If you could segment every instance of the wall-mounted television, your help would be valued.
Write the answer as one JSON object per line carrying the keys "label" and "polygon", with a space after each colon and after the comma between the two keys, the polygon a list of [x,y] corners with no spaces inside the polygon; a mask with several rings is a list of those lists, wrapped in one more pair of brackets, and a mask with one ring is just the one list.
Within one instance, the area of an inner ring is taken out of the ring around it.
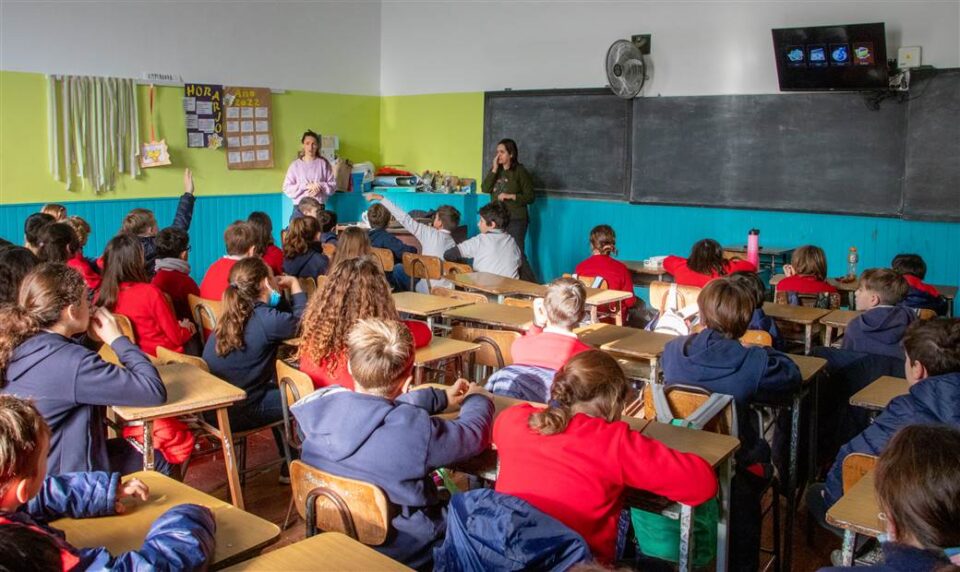
{"label": "wall-mounted television", "polygon": [[884,23],[860,24],[778,29],[772,29],[780,91],[842,90],[852,91],[888,88],[888,77]]}

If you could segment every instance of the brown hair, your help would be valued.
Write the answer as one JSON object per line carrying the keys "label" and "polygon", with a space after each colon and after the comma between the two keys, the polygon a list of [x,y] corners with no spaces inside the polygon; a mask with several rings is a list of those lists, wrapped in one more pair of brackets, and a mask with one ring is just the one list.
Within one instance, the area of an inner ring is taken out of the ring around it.
{"label": "brown hair", "polygon": [[701,290],[697,301],[702,322],[709,328],[713,329],[728,339],[738,339],[746,333],[755,307],[755,293],[743,285],[737,280],[725,279],[713,279]]}
{"label": "brown hair", "polygon": [[86,286],[81,274],[61,263],[45,263],[38,266],[26,275],[21,285],[16,305],[6,307],[0,310],[0,322],[3,326],[0,330],[0,387],[4,386],[6,369],[13,352],[21,343],[37,334],[42,329],[51,327],[60,321],[62,312],[65,308],[82,303],[86,295]]}
{"label": "brown hair", "polygon": [[318,365],[324,358],[328,358],[328,372],[332,375],[341,362],[346,345],[347,334],[357,321],[364,318],[399,319],[383,270],[369,257],[360,257],[345,261],[334,266],[328,278],[309,302],[302,319],[300,355],[307,355]]}
{"label": "brown hair", "polygon": [[508,154],[511,156],[511,167],[514,165],[519,164],[519,154],[518,147],[516,143],[513,139],[507,138],[499,140],[497,145],[503,145]]}
{"label": "brown hair", "polygon": [[42,416],[31,402],[9,395],[0,395],[0,496],[4,495],[14,479],[35,477],[43,440],[50,437],[50,430]]}
{"label": "brown hair", "polygon": [[369,319],[359,319],[348,334],[346,345],[351,374],[357,385],[370,392],[381,395],[388,395],[410,375],[414,362],[414,344],[413,337],[407,326],[397,320]]}
{"label": "brown hair", "polygon": [[245,256],[251,248],[259,245],[259,234],[254,226],[245,221],[236,220],[228,226],[224,233],[224,241],[228,255],[235,256]]}
{"label": "brown hair", "polygon": [[308,209],[318,213],[323,209],[323,205],[320,201],[313,197],[305,197],[300,200],[297,207],[303,215],[308,215],[303,209]]}
{"label": "brown hair", "polygon": [[43,206],[40,212],[53,216],[58,222],[66,219],[67,215],[67,210],[65,206],[58,204],[50,203]]}
{"label": "brown hair", "polygon": [[283,253],[286,258],[294,258],[303,254],[309,250],[311,243],[317,241],[317,236],[320,232],[320,226],[317,220],[311,216],[303,216],[292,220],[283,240]]}
{"label": "brown hair", "polygon": [[38,236],[41,229],[48,224],[55,222],[55,218],[49,214],[43,213],[33,213],[26,218],[24,222],[24,236],[27,246],[37,247],[39,240]]}
{"label": "brown hair", "polygon": [[812,245],[805,245],[796,249],[793,253],[791,259],[791,264],[799,275],[812,276],[821,281],[825,280],[827,275],[827,265],[825,253],[820,247]]}
{"label": "brown hair", "polygon": [[[301,144],[304,143],[307,138],[310,137],[314,139],[316,143],[316,153],[315,158],[320,158],[321,139],[320,135],[316,133],[311,130],[306,130],[303,134],[301,138]],[[303,159],[305,155],[302,147],[297,154],[297,159]]]}
{"label": "brown hair", "polygon": [[48,224],[41,229],[38,238],[38,257],[45,262],[65,262],[71,259],[80,249],[80,242],[71,225],[63,222]]}
{"label": "brown hair", "polygon": [[348,227],[339,236],[336,250],[333,257],[333,267],[341,263],[341,262],[372,254],[371,245],[369,236],[365,230],[359,227]]}
{"label": "brown hair", "polygon": [[24,278],[39,262],[38,258],[28,249],[23,247],[11,247],[0,251],[0,306],[16,302],[20,285]]}
{"label": "brown hair", "polygon": [[274,245],[272,220],[267,213],[260,211],[255,211],[249,214],[247,221],[257,229],[261,236],[261,242],[263,243],[265,252],[267,246]]}
{"label": "brown hair", "polygon": [[544,299],[544,305],[548,319],[553,325],[568,329],[577,324],[582,320],[585,310],[586,289],[583,283],[576,279],[570,278],[558,278],[549,284]]}
{"label": "brown hair", "polygon": [[591,248],[598,251],[601,255],[609,255],[617,253],[616,244],[616,234],[612,227],[606,224],[602,224],[594,227],[591,231],[589,241],[590,239]]}
{"label": "brown hair", "polygon": [[72,227],[77,235],[81,248],[86,245],[90,234],[91,234],[91,227],[87,221],[79,216],[74,215],[69,217],[64,221]]}
{"label": "brown hair", "polygon": [[723,276],[726,272],[723,254],[723,249],[717,241],[712,239],[702,239],[693,245],[687,261],[687,265],[689,269],[700,274],[709,275],[715,274]]}
{"label": "brown hair", "polygon": [[924,549],[938,551],[960,545],[960,454],[960,430],[946,425],[917,425],[904,426],[890,441],[880,457],[875,470],[875,491],[881,507],[895,525],[900,539],[910,536]]}
{"label": "brown hair", "polygon": [[926,264],[922,257],[916,254],[905,254],[897,254],[893,259],[891,263],[891,268],[897,273],[902,275],[909,274],[921,280],[925,278],[927,269]]}
{"label": "brown hair", "polygon": [[921,362],[930,376],[937,376],[960,371],[960,318],[944,318],[932,320],[918,320],[909,326],[903,338],[903,345],[907,356],[913,362]]}
{"label": "brown hair", "polygon": [[756,272],[742,271],[739,271],[729,274],[727,278],[734,281],[754,294],[754,309],[762,308],[766,297],[766,286],[762,278]]}
{"label": "brown hair", "polygon": [[598,416],[609,422],[616,421],[622,411],[629,391],[629,386],[621,368],[611,356],[599,350],[591,350],[577,354],[572,358],[556,373],[551,389],[551,401],[557,404],[532,415],[529,420],[529,427],[545,436],[563,432],[574,414],[573,409],[576,405],[585,406]]}
{"label": "brown hair", "polygon": [[380,203],[374,203],[367,209],[367,219],[372,229],[382,229],[387,227],[391,219],[391,215],[388,209]]}
{"label": "brown hair", "polygon": [[104,268],[97,304],[113,311],[117,302],[120,284],[126,282],[141,282],[145,283],[150,281],[145,269],[144,254],[143,248],[139,238],[129,233],[121,233],[110,240],[106,245],[103,256],[103,264]]}
{"label": "brown hair", "polygon": [[453,231],[460,225],[461,213],[454,207],[450,205],[440,205],[437,210],[435,216],[440,221],[442,228],[449,231]]}
{"label": "brown hair", "polygon": [[247,323],[253,312],[255,303],[259,300],[262,282],[270,276],[270,270],[261,258],[249,257],[236,262],[229,273],[228,284],[221,298],[222,308],[221,316],[214,329],[216,340],[215,352],[222,357],[237,349],[241,350],[245,348],[244,331]]}
{"label": "brown hair", "polygon": [[890,269],[880,268],[866,269],[861,275],[860,280],[860,288],[873,291],[877,293],[880,299],[880,303],[884,305],[894,305],[902,301],[909,291],[909,286],[905,279],[899,274]]}
{"label": "brown hair", "polygon": [[316,217],[320,225],[322,232],[331,232],[335,227],[337,223],[337,217],[335,212],[328,210],[322,210],[317,212],[317,216]]}
{"label": "brown hair", "polygon": [[123,221],[121,228],[121,232],[130,233],[137,235],[144,235],[155,231],[157,227],[157,223],[154,214],[151,210],[143,208],[135,208],[128,212]]}

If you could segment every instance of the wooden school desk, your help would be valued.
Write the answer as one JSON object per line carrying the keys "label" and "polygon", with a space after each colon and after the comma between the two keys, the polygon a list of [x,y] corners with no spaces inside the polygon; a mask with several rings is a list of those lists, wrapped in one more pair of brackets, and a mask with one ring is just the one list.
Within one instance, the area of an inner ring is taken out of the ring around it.
{"label": "wooden school desk", "polygon": [[392,294],[397,311],[411,315],[418,318],[425,318],[432,330],[434,318],[440,315],[443,311],[473,304],[475,302],[415,292],[397,292]]}
{"label": "wooden school desk", "polygon": [[876,537],[885,531],[885,526],[879,515],[881,511],[876,497],[874,488],[875,474],[871,471],[865,475],[828,510],[826,517],[828,523],[844,530],[844,537],[842,551],[842,566],[853,566],[855,539],[857,534]]}
{"label": "wooden school desk", "polygon": [[115,555],[140,548],[152,524],[160,515],[176,505],[185,504],[196,504],[210,508],[216,520],[216,546],[210,568],[217,569],[246,559],[255,555],[263,548],[279,540],[280,530],[277,525],[233,506],[223,501],[156,472],[144,471],[125,476],[123,480],[138,478],[150,488],[149,501],[124,501],[127,506],[127,513],[120,515],[83,519],[64,518],[50,523],[55,527],[64,531],[70,544],[80,547],[92,547],[105,546]]}
{"label": "wooden school desk", "polygon": [[647,267],[642,260],[638,261],[634,261],[622,260],[621,262],[627,267],[631,274],[633,284],[644,287],[648,287],[653,281],[668,282],[673,282],[672,275],[666,272],[662,265],[654,267]]}
{"label": "wooden school desk", "polygon": [[650,363],[650,372],[649,377],[652,382],[657,382],[659,373],[658,363],[665,346],[670,341],[677,338],[674,336],[637,329],[630,335],[601,345],[600,349],[609,353],[619,355],[633,359],[646,361]]}
{"label": "wooden school desk", "polygon": [[863,312],[853,310],[834,310],[820,319],[820,323],[824,325],[823,342],[823,347],[830,347],[832,341],[834,329],[836,329],[838,333],[842,330],[855,318]]}
{"label": "wooden school desk", "polygon": [[585,303],[589,309],[592,323],[599,323],[599,307],[609,305],[613,305],[613,315],[616,325],[623,326],[623,316],[620,304],[634,296],[633,292],[620,291],[607,289],[607,290],[592,288],[588,288]]}
{"label": "wooden school desk", "polygon": [[322,533],[233,566],[227,570],[231,572],[248,571],[271,571],[304,572],[322,569],[346,572],[399,572],[412,570],[404,565],[341,533]]}
{"label": "wooden school desk", "polygon": [[203,413],[207,411],[216,411],[218,428],[206,423],[201,415],[197,420],[204,430],[218,437],[221,442],[232,501],[235,506],[242,509],[244,504],[235,455],[232,434],[227,413],[229,406],[246,398],[246,392],[197,367],[178,363],[158,366],[158,370],[167,392],[167,402],[163,405],[147,407],[113,406],[113,411],[125,421],[143,421],[143,440],[144,468],[151,471],[154,467],[153,421],[161,418]]}
{"label": "wooden school desk", "polygon": [[[760,246],[759,253],[759,266],[758,271],[761,271],[766,263],[772,274],[776,274],[777,265],[782,266],[789,263],[795,248]],[[724,255],[725,258],[732,258],[736,257],[746,260],[747,250],[746,245],[728,245],[723,247]]]}
{"label": "wooden school desk", "polygon": [[573,329],[582,342],[595,348],[599,349],[605,344],[625,338],[643,330],[636,328],[615,325],[603,323],[595,323]]}
{"label": "wooden school desk", "polygon": [[777,304],[770,302],[764,302],[763,309],[767,315],[776,320],[799,324],[804,326],[804,353],[808,356],[812,348],[813,340],[813,325],[819,322],[819,320],[831,312],[831,310],[795,305],[781,304]]}
{"label": "wooden school desk", "polygon": [[503,302],[504,297],[519,294],[535,297],[543,296],[546,290],[544,286],[485,272],[472,272],[468,273],[458,273],[453,276],[452,280],[456,286],[472,291],[477,291],[485,294],[498,296],[498,302]]}
{"label": "wooden school desk", "polygon": [[503,329],[522,332],[529,330],[533,324],[533,309],[493,303],[486,304],[476,304],[442,312],[442,316],[447,319],[486,326],[496,329]]}
{"label": "wooden school desk", "polygon": [[850,397],[849,402],[852,405],[875,411],[881,411],[895,398],[909,393],[909,385],[906,379],[890,376],[882,376]]}
{"label": "wooden school desk", "polygon": [[449,359],[457,359],[457,368],[458,376],[462,375],[463,367],[462,361],[463,357],[476,351],[482,347],[478,344],[444,337],[434,337],[429,345],[416,350],[414,364],[415,368],[414,379],[415,383],[421,384],[425,367],[429,364]]}

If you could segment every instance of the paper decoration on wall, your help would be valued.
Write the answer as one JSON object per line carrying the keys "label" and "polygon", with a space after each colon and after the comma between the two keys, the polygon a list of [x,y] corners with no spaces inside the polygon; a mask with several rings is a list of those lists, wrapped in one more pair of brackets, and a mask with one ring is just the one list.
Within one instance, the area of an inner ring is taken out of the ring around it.
{"label": "paper decoration on wall", "polygon": [[188,148],[206,148],[217,149],[221,147],[223,142],[222,135],[223,126],[222,119],[223,112],[222,107],[223,87],[219,85],[188,83],[184,85],[183,109],[185,113]]}
{"label": "paper decoration on wall", "polygon": [[223,93],[224,115],[224,128],[227,144],[227,164],[229,169],[242,169],[273,168],[274,162],[271,129],[272,117],[271,92],[269,88],[224,87]]}
{"label": "paper decoration on wall", "polygon": [[168,149],[165,140],[157,140],[155,132],[154,107],[154,86],[150,84],[149,91],[149,109],[150,131],[150,141],[142,144],[140,158],[141,167],[146,168],[169,165],[171,164]]}

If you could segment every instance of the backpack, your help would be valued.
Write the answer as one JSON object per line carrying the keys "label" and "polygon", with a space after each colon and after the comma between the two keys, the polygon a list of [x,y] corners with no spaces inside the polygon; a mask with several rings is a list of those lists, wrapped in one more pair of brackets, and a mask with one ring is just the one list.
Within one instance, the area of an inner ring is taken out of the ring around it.
{"label": "backpack", "polygon": [[691,326],[687,321],[695,322],[698,311],[697,302],[681,307],[681,297],[676,283],[670,285],[670,290],[665,296],[658,316],[646,328],[656,333],[662,333],[677,336],[685,336],[691,334]]}

